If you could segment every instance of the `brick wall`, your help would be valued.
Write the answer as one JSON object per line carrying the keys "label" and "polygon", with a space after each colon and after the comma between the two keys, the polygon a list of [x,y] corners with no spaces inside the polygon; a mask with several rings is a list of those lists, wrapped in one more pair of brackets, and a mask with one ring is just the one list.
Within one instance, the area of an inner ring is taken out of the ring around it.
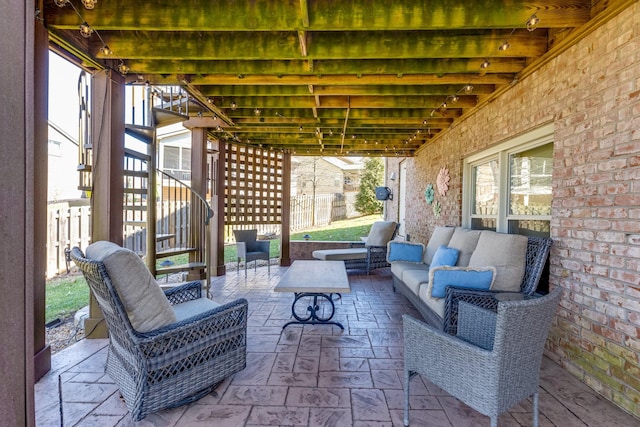
{"label": "brick wall", "polygon": [[[554,122],[554,161],[551,236],[554,241],[551,256],[551,284],[566,290],[548,342],[546,354],[606,398],[640,419],[640,54],[640,2],[634,4],[472,116],[452,128],[444,137],[429,145],[414,158],[406,159],[408,178],[405,227],[414,240],[425,242],[435,225],[461,224],[462,164],[464,157],[546,123]],[[452,177],[447,197],[436,197],[442,204],[442,215],[438,220],[425,203],[423,194],[426,183],[434,182],[441,166],[447,166]],[[388,159],[389,172],[398,171],[401,159]],[[397,205],[389,204],[387,219],[397,219]]]}

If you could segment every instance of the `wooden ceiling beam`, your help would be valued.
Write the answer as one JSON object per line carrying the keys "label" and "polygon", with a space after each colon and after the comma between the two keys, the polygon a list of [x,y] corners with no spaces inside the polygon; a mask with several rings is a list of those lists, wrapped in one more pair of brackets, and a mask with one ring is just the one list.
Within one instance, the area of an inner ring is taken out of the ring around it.
{"label": "wooden ceiling beam", "polygon": [[[227,75],[192,76],[190,82],[195,85],[310,85],[318,86],[327,85],[453,85],[463,85],[470,83],[474,86],[478,84],[498,85],[511,84],[514,78],[513,74],[487,73],[483,75],[478,72],[477,74],[447,74],[443,75],[431,74],[406,74],[401,76],[393,75],[364,75],[360,77],[352,75],[302,75],[266,76],[243,75],[242,77]],[[180,82],[180,76],[167,76],[163,78],[153,79],[162,81],[149,81],[153,84],[168,84],[172,81]]]}
{"label": "wooden ceiling beam", "polygon": [[[309,96],[310,92],[314,96],[333,96],[360,95],[365,96],[369,95],[384,96],[446,96],[458,93],[461,89],[460,85],[364,85],[360,86],[350,85],[335,86],[331,85],[286,86],[234,85],[200,85],[198,87],[201,93],[216,100],[222,97],[260,97],[283,96]],[[495,90],[495,85],[474,85],[472,95],[489,95]],[[312,93],[309,89],[314,88]]]}
{"label": "wooden ceiling beam", "polygon": [[[152,59],[145,60],[128,58],[127,63],[135,72],[143,74],[167,74],[222,75],[226,74],[235,76],[239,74],[280,76],[287,75],[331,75],[351,74],[355,75],[380,74],[398,75],[407,74],[431,74],[476,73],[481,67],[484,58],[459,59],[455,58],[373,59],[354,60],[350,59],[320,60],[313,61],[313,69],[309,65],[309,61],[304,59],[294,60],[216,60]],[[519,58],[491,58],[491,73],[517,73],[523,70],[526,65],[525,59]]]}
{"label": "wooden ceiling beam", "polygon": [[[130,58],[147,59],[171,59],[177,57],[188,60],[260,60],[341,59],[474,58],[501,57],[539,57],[547,50],[547,31],[529,32],[525,29],[513,32],[496,30],[478,31],[472,34],[457,31],[441,32],[422,31],[344,32],[316,32],[308,36],[313,37],[313,43],[307,46],[307,55],[301,55],[298,32],[245,33],[213,32],[198,33],[190,32],[132,32],[125,35],[120,32],[104,31],[100,32],[101,37],[114,53],[108,56],[99,51],[103,45],[99,39],[95,47],[96,57],[102,59],[126,59]],[[504,52],[498,49],[506,38],[512,46]]]}
{"label": "wooden ceiling beam", "polygon": [[[268,0],[238,0],[223,2],[216,2],[208,0],[191,0],[186,7],[176,7],[176,2],[166,0],[153,2],[152,7],[146,2],[136,2],[128,0],[102,1],[94,10],[82,10],[83,16],[93,27],[104,30],[158,31],[162,30],[179,31],[263,31],[284,30],[303,27],[315,31],[374,30],[417,28],[424,30],[438,30],[454,28],[469,29],[491,27],[508,29],[522,27],[531,14],[537,13],[544,22],[544,26],[549,28],[576,27],[586,23],[590,17],[591,0],[554,0],[552,5],[524,0],[500,0],[492,2],[460,0],[405,0],[401,2],[391,2],[383,0],[327,0],[311,2],[307,0],[276,2]],[[81,23],[71,7],[60,8],[52,7],[46,21],[47,26],[63,28],[76,28]]]}

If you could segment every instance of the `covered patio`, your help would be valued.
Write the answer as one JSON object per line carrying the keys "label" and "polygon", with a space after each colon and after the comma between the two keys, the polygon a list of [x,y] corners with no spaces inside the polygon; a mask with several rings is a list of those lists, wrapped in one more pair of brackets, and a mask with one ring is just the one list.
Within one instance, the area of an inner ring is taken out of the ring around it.
{"label": "covered patio", "polygon": [[[352,290],[337,303],[337,316],[345,327],[344,331],[333,325],[292,326],[282,331],[282,327],[290,318],[291,295],[273,292],[273,288],[288,267],[273,267],[269,276],[266,267],[260,267],[255,274],[230,273],[213,281],[213,299],[223,302],[243,297],[249,301],[247,368],[224,381],[214,392],[193,404],[153,414],[136,424],[132,421],[115,385],[104,373],[107,339],[83,340],[52,357],[52,370],[35,385],[37,425],[81,426],[85,425],[116,426],[126,425],[183,426],[207,425],[226,426],[292,425],[299,426],[402,426],[402,382],[403,352],[401,315],[407,313],[420,319],[419,314],[404,297],[392,291],[389,268],[376,270],[371,275],[349,274]],[[637,420],[614,406],[546,357],[542,364],[540,402],[540,426],[637,426]],[[412,379],[411,426],[442,426],[455,427],[488,425],[489,419],[417,376]],[[525,401],[499,417],[499,426],[528,426],[531,421],[531,401]]]}
{"label": "covered patio", "polygon": [[[281,272],[253,279],[256,289],[225,271],[220,261],[225,213],[225,180],[247,169],[226,173],[224,159],[245,149],[265,159],[258,179],[277,189],[263,198],[282,225],[281,271],[291,262],[287,220],[291,155],[352,155],[385,157],[390,198],[385,203],[385,219],[401,223],[400,238],[426,244],[436,226],[458,225],[507,233],[541,234],[552,239],[547,286],[565,290],[546,345],[542,403],[543,422],[560,425],[635,425],[640,417],[640,169],[640,2],[634,0],[594,1],[589,0],[478,2],[310,1],[193,2],[197,7],[176,9],[171,2],[48,0],[18,2],[0,0],[4,17],[0,48],[2,84],[0,182],[0,237],[2,335],[8,338],[0,359],[5,368],[0,386],[0,418],[15,426],[60,421],[59,414],[82,425],[93,410],[118,422],[126,416],[109,380],[99,374],[105,342],[86,340],[52,359],[44,339],[47,130],[47,73],[49,48],[66,56],[92,73],[95,105],[90,123],[96,157],[101,160],[93,181],[93,239],[123,243],[123,172],[126,86],[180,85],[197,107],[187,114],[193,128],[192,185],[213,204],[212,231],[195,238],[214,242],[205,263],[214,296],[246,295],[252,302],[249,343],[253,366],[266,360],[270,367],[259,374],[252,365],[224,385],[213,399],[174,411],[162,420],[170,425],[207,404],[239,407],[243,422],[256,425],[285,422],[278,416],[300,416],[300,424],[312,425],[318,417],[367,425],[398,422],[400,385],[395,382],[400,356],[398,313],[411,310],[389,287],[389,276],[352,277],[356,291],[344,299],[345,335],[317,327],[280,335],[277,326],[287,314],[286,296],[270,292]],[[465,411],[425,384],[423,393],[433,405],[415,402],[416,418],[432,416],[452,425],[464,425],[455,415]],[[282,387],[263,392],[278,394],[281,404],[273,414],[246,386]],[[74,396],[98,387],[100,404],[67,400],[66,385]],[[96,309],[88,327],[106,336]],[[363,402],[383,403],[388,412],[377,413]],[[256,405],[234,405],[244,392]],[[336,415],[317,409],[325,397]],[[521,418],[517,411],[504,418],[516,426]],[[314,373],[318,382],[308,382],[307,370]],[[324,388],[342,392],[316,395]],[[352,349],[355,341],[365,354]]]}

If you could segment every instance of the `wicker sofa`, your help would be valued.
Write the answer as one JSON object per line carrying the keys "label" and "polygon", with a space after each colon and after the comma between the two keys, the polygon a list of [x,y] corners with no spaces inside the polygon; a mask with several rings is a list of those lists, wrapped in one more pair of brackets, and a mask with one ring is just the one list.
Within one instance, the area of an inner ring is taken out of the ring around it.
{"label": "wicker sofa", "polygon": [[[456,334],[458,301],[466,301],[494,311],[497,307],[499,293],[502,298],[517,298],[535,293],[550,250],[551,239],[500,233],[487,230],[471,230],[460,227],[443,227],[435,228],[430,240],[426,246],[419,243],[394,241],[388,243],[387,260],[391,265],[394,291],[402,293],[419,311],[427,323],[450,334]],[[458,255],[454,265],[431,265],[439,253],[440,246],[457,250]],[[490,276],[490,282],[484,279]]]}

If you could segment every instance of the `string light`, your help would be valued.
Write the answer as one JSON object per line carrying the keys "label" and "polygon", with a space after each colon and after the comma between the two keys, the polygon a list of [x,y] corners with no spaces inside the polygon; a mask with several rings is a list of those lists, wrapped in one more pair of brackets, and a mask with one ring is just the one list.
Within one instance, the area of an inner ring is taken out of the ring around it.
{"label": "string light", "polygon": [[510,48],[510,45],[508,41],[506,39],[499,47],[498,49],[501,51],[505,51]]}
{"label": "string light", "polygon": [[106,56],[109,56],[113,54],[113,52],[109,47],[109,46],[105,44],[101,49],[100,47],[100,53]]}
{"label": "string light", "polygon": [[127,75],[130,70],[130,67],[129,67],[121,60],[117,67],[119,73],[123,75]]}
{"label": "string light", "polygon": [[537,16],[535,12],[526,22],[526,27],[529,32],[531,32],[538,28],[539,22],[540,24],[540,20]]}
{"label": "string light", "polygon": [[94,31],[89,25],[86,21],[79,26],[80,34],[85,38],[90,38],[92,34]]}
{"label": "string light", "polygon": [[82,4],[83,4],[85,8],[89,10],[94,9],[97,2],[97,0],[82,0]]}

